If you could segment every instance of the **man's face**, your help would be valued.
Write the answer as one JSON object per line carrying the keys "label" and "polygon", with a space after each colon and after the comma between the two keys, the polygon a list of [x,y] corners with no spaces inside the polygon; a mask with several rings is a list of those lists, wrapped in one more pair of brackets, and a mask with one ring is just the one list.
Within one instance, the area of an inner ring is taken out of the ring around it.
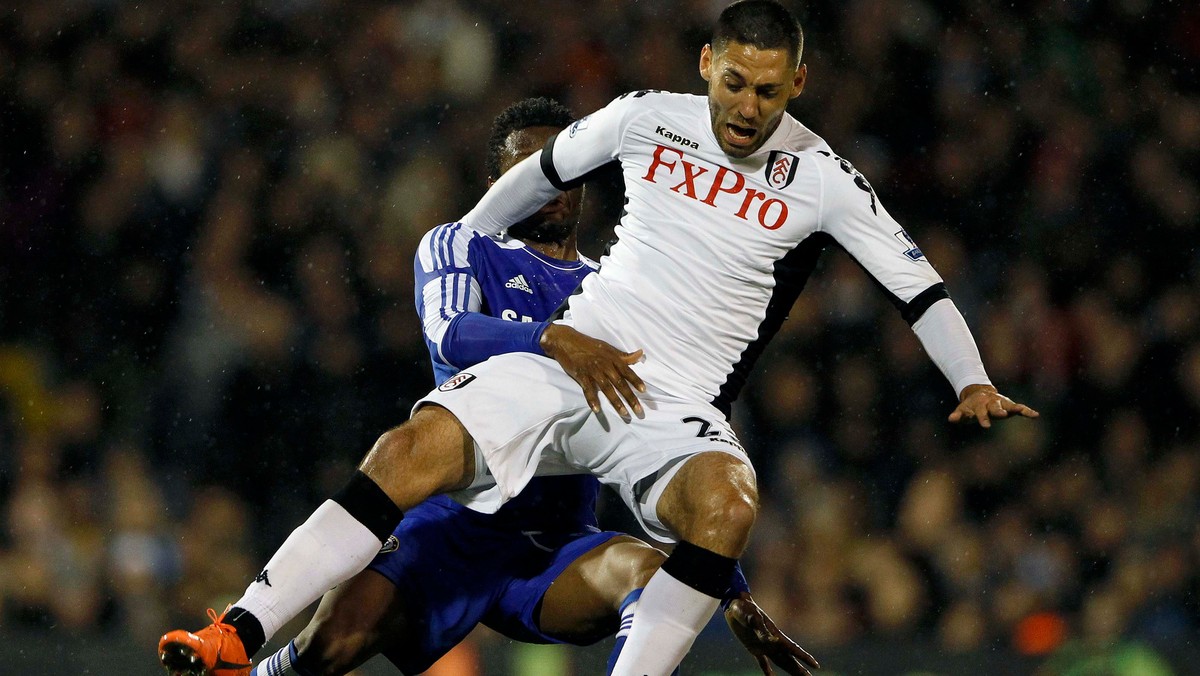
{"label": "man's face", "polygon": [[[508,231],[511,236],[541,242],[563,242],[572,234],[578,222],[582,199],[582,187],[567,192],[561,193],[534,214],[523,221],[510,227]],[[551,136],[561,131],[553,127],[539,126],[516,130],[508,135],[500,157],[500,170],[502,174],[544,146]]]}
{"label": "man's face", "polygon": [[786,49],[759,49],[753,46],[730,41],[717,53],[708,44],[703,48],[700,59],[700,73],[708,83],[708,100],[713,131],[722,150],[731,157],[744,158],[758,150],[777,127],[786,109],[788,101],[801,93],[806,78],[806,66],[792,63]]}

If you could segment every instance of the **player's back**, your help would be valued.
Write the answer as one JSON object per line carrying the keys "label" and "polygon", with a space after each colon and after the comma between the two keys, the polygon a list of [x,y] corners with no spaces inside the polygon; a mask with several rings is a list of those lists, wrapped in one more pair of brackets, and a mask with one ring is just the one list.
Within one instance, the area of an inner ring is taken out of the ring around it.
{"label": "player's back", "polygon": [[[581,256],[579,260],[567,261],[551,258],[513,238],[485,236],[452,222],[433,229],[422,239],[415,261],[417,311],[425,325],[428,313],[438,313],[450,318],[460,312],[477,312],[509,321],[544,322],[597,266],[595,262]],[[586,475],[537,478],[494,515],[479,515],[445,496],[432,498],[417,509],[435,509],[508,527],[544,531],[575,532],[596,527],[595,510],[599,484],[593,477]],[[460,366],[450,363],[436,341],[427,328],[425,337],[438,387],[446,387]]]}

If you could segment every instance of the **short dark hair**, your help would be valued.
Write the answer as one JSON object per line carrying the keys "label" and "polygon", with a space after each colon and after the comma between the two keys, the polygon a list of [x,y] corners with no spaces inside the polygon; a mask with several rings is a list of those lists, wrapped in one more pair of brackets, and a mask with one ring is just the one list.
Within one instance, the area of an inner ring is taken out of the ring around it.
{"label": "short dark hair", "polygon": [[501,155],[509,135],[516,131],[532,127],[543,126],[563,129],[573,122],[573,116],[569,109],[557,101],[546,97],[524,99],[509,106],[494,119],[487,148],[486,167],[490,179],[497,179],[500,174]]}
{"label": "short dark hair", "polygon": [[775,0],[740,0],[724,8],[720,15],[711,42],[713,52],[721,52],[729,42],[750,45],[759,49],[786,49],[794,62],[799,64],[803,50],[803,32],[798,19],[786,8]]}

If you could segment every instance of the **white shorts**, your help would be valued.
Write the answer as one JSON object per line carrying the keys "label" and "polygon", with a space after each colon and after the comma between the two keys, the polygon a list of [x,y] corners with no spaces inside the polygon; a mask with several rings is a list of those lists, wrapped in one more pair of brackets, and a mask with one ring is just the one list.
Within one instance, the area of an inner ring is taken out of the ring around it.
{"label": "white shorts", "polygon": [[713,405],[678,399],[647,384],[647,392],[638,394],[646,415],[624,422],[602,395],[602,412],[592,413],[579,386],[553,359],[528,353],[502,354],[458,373],[417,403],[413,411],[427,404],[438,404],[453,413],[475,440],[477,461],[481,456],[486,467],[477,466],[472,490],[456,493],[456,499],[478,512],[493,513],[507,500],[517,495],[533,476],[588,473],[617,490],[647,533],[668,544],[676,540],[657,517],[656,504],[666,486],[687,458],[699,453],[718,450],[734,456],[751,468],[751,463],[724,416]]}

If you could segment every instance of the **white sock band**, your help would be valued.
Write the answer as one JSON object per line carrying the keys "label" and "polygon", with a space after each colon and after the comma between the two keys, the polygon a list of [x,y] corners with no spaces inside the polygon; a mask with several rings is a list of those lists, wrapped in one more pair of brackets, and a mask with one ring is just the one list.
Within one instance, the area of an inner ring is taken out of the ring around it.
{"label": "white sock band", "polygon": [[708,622],[719,605],[719,600],[702,593],[679,581],[661,568],[653,575],[639,599],[628,638],[613,671],[613,676],[669,676],[689,650],[698,634]]}

